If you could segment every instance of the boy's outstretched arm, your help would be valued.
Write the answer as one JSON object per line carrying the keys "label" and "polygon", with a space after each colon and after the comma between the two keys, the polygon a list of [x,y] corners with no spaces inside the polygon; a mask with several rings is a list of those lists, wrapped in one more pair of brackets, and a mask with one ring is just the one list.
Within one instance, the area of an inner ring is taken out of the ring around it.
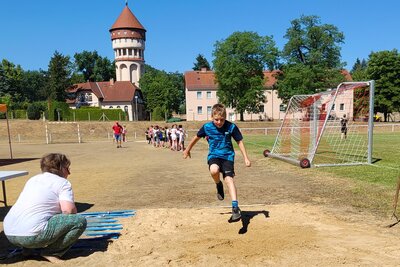
{"label": "boy's outstretched arm", "polygon": [[244,144],[242,140],[238,141],[237,143],[244,158],[245,163],[246,167],[250,167],[251,165],[251,163],[248,157]]}
{"label": "boy's outstretched arm", "polygon": [[201,138],[196,135],[196,136],[193,137],[193,138],[187,147],[183,152],[183,157],[185,160],[188,156],[191,157],[190,152],[193,147]]}

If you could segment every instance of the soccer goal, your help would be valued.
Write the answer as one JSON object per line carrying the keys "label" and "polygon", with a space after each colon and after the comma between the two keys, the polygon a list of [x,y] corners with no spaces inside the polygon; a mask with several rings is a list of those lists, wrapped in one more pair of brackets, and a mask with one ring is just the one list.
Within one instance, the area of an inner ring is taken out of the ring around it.
{"label": "soccer goal", "polygon": [[374,111],[374,80],[364,82],[345,82],[338,85],[336,89],[310,95],[295,95],[289,101],[285,115],[271,151],[265,149],[264,156],[280,159],[300,166],[303,168],[312,167],[372,164],[373,125]]}
{"label": "soccer goal", "polygon": [[75,142],[82,143],[80,127],[78,123],[74,122],[49,122],[45,125],[46,137],[46,142],[47,144],[56,143],[77,143]]}

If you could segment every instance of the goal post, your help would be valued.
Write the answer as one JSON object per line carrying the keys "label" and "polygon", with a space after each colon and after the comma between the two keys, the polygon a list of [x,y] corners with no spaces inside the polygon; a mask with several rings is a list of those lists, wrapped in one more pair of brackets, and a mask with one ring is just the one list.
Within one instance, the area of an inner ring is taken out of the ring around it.
{"label": "goal post", "polygon": [[264,156],[280,159],[304,168],[309,167],[334,166],[368,164],[372,163],[373,126],[374,120],[374,98],[375,82],[373,80],[362,82],[343,82],[334,89],[310,95],[295,95],[289,101],[286,112],[271,151],[265,149]]}
{"label": "goal post", "polygon": [[77,122],[49,122],[45,124],[45,128],[46,144],[63,143],[80,143],[82,142],[80,126]]}

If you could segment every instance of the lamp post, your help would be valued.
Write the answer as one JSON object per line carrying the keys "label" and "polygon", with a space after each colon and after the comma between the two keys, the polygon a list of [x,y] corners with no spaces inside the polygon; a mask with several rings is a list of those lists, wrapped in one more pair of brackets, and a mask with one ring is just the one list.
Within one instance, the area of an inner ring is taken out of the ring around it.
{"label": "lamp post", "polygon": [[135,116],[136,114],[135,118],[137,122],[138,120],[138,105],[137,107],[138,101],[138,97],[139,96],[135,95]]}

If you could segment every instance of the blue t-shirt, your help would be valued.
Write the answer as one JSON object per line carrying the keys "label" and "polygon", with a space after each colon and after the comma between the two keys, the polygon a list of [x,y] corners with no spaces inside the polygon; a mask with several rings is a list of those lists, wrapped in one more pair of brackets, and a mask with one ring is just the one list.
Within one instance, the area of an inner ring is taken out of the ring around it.
{"label": "blue t-shirt", "polygon": [[232,138],[236,141],[242,141],[243,137],[238,127],[234,124],[226,120],[224,124],[221,128],[216,127],[212,121],[203,125],[199,130],[197,134],[198,137],[206,138],[209,144],[209,152],[207,160],[214,158],[219,158],[231,161],[234,161],[235,152],[234,151],[232,142]]}

